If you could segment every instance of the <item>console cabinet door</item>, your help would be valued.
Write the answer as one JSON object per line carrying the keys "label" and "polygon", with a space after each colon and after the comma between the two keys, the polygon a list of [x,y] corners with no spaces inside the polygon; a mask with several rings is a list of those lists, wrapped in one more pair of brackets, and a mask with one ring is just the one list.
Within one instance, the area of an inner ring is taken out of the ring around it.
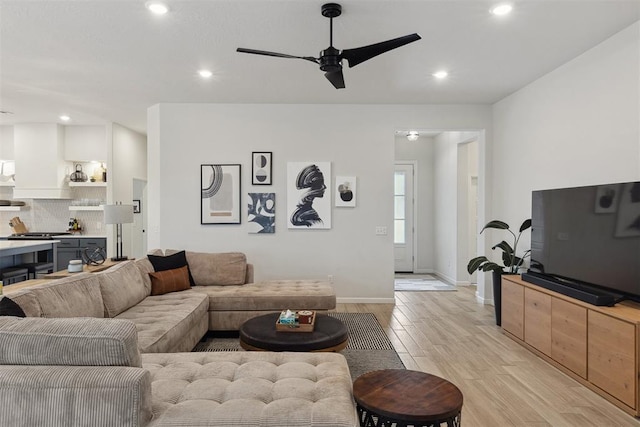
{"label": "console cabinet door", "polygon": [[524,316],[525,320],[524,337],[524,341],[528,344],[545,354],[551,357],[551,296],[526,287],[524,294]]}
{"label": "console cabinet door", "polygon": [[587,310],[586,308],[558,298],[552,298],[552,315],[551,324],[552,340],[551,357],[558,362],[583,378],[587,379]]}
{"label": "console cabinet door", "polygon": [[520,339],[524,341],[524,287],[520,285],[507,280],[503,278],[502,283],[501,325],[503,329]]}
{"label": "console cabinet door", "polygon": [[588,317],[588,380],[630,407],[636,408],[636,401],[637,385],[636,378],[637,374],[635,362],[636,336],[636,328],[635,324],[623,321],[604,314],[589,310]]}

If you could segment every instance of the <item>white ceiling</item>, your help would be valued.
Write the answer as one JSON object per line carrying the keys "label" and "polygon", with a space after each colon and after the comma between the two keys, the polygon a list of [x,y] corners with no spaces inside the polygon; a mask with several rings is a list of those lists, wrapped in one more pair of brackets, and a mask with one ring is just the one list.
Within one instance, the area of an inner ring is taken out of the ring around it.
{"label": "white ceiling", "polygon": [[[299,0],[166,0],[172,10],[165,16],[154,16],[145,9],[144,0],[84,0],[66,1],[0,0],[0,109],[14,114],[0,114],[0,125],[21,122],[56,122],[62,113],[72,116],[71,124],[89,124],[113,121],[146,133],[146,108],[157,103],[252,103],[405,104],[494,103],[578,55],[640,19],[640,1],[597,0],[513,0],[514,12],[507,17],[496,17],[487,12],[496,2],[480,0],[462,1],[351,0],[342,2],[343,14],[334,20],[334,46],[340,49],[353,48],[417,32],[423,39],[344,71],[347,89],[335,90],[315,65],[306,61],[235,53],[237,46],[317,58],[319,51],[328,47],[329,20],[319,13],[323,1]],[[206,82],[196,74],[200,68],[211,68],[215,76]],[[430,75],[439,69],[449,69],[450,77],[442,82]]]}

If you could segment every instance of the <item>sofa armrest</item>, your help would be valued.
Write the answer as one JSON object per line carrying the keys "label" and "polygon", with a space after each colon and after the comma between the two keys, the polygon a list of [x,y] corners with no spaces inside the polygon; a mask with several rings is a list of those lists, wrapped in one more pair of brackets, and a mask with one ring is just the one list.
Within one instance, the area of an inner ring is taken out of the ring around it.
{"label": "sofa armrest", "polygon": [[252,283],[254,282],[254,268],[253,264],[247,262],[246,267],[245,280],[245,284]]}
{"label": "sofa armrest", "polygon": [[0,365],[0,426],[104,426],[135,427],[148,425],[152,417],[151,380],[149,371],[141,368],[129,367],[46,366]]}

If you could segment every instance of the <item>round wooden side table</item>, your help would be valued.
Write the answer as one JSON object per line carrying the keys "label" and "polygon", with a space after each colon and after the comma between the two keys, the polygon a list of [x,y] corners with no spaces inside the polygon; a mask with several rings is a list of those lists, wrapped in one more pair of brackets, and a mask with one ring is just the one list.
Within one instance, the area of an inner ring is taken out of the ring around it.
{"label": "round wooden side table", "polygon": [[461,427],[461,413],[463,402],[463,396],[461,392],[455,385],[444,379],[433,375],[417,371],[398,369],[388,369],[369,372],[357,378],[353,385],[353,391],[361,427],[384,427],[393,425],[399,427],[441,427],[442,423],[449,427]]}

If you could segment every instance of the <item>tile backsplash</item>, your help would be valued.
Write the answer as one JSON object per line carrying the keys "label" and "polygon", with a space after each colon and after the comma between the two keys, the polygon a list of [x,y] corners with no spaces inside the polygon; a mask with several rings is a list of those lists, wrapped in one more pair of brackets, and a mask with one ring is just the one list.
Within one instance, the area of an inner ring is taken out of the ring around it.
{"label": "tile backsplash", "polygon": [[[0,211],[0,236],[10,235],[13,231],[9,225],[10,219],[17,216],[22,220],[30,231],[42,231],[47,232],[66,231],[69,227],[69,218],[77,218],[83,230],[83,235],[105,235],[104,216],[103,211],[70,211],[69,208],[72,204],[73,200],[63,199],[21,199],[28,205],[20,211]],[[104,189],[101,193],[100,188],[74,188],[74,200],[87,199],[100,199],[104,205]],[[11,200],[13,191],[11,187],[0,187],[0,199]]]}

